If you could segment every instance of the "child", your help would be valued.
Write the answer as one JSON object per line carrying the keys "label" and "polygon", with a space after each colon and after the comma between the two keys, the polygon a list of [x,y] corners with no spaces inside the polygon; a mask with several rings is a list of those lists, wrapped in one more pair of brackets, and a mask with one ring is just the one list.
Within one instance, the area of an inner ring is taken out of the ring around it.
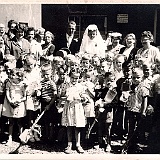
{"label": "child", "polygon": [[123,64],[125,60],[125,56],[121,54],[119,54],[115,56],[114,61],[114,73],[116,76],[116,82],[119,78],[123,77],[123,75],[122,64]]}
{"label": "child", "polygon": [[[115,90],[115,76],[109,72],[108,71],[105,75],[105,86],[98,90],[97,90],[95,98],[95,104],[97,112],[98,115],[99,113],[98,120],[98,139],[99,147],[101,147],[103,143],[103,139],[105,144],[104,148],[106,152],[110,152],[111,150],[111,133],[110,135],[113,119],[113,110],[114,104],[113,102],[109,102],[109,104],[106,100],[106,96],[109,92],[110,90],[115,92],[116,93],[114,90]],[[114,100],[114,95],[113,98]]]}
{"label": "child", "polygon": [[80,153],[84,153],[84,151],[80,144],[80,129],[83,127],[85,127],[85,120],[84,109],[81,102],[81,94],[83,90],[82,86],[78,81],[80,74],[76,73],[72,73],[71,76],[71,78],[69,86],[66,91],[67,101],[63,110],[62,117],[62,126],[66,126],[67,128],[68,145],[66,149],[65,148],[65,153],[69,154],[72,153],[72,139],[73,141],[72,135],[72,131],[75,131],[76,147],[78,152]]}
{"label": "child", "polygon": [[160,62],[158,59],[156,62],[156,67],[155,65],[156,71],[153,76],[153,90],[154,106],[153,121],[153,128],[155,131],[155,133],[154,133],[157,138],[156,139],[156,143],[157,145],[160,141],[160,139],[158,135],[159,135],[160,131],[160,115],[159,117],[160,113]]}
{"label": "child", "polygon": [[62,67],[63,67],[64,63],[64,62],[63,58],[59,56],[55,56],[52,63],[52,79],[56,84],[58,80],[58,69]]}
{"label": "child", "polygon": [[144,62],[143,67],[143,77],[142,82],[145,87],[149,90],[148,102],[146,111],[146,115],[145,119],[142,124],[143,126],[141,127],[143,127],[140,137],[141,135],[141,141],[140,143],[146,144],[150,141],[148,141],[150,137],[153,125],[153,121],[154,107],[153,109],[154,105],[154,101],[155,95],[153,97],[153,79],[151,75],[152,75],[150,65],[146,63],[146,65]]}
{"label": "child", "polygon": [[91,65],[90,60],[90,56],[87,54],[83,54],[81,61],[81,78],[83,82],[84,77],[86,73],[86,72],[90,70],[90,71],[94,69],[93,68]]}
{"label": "child", "polygon": [[15,120],[16,119],[17,119],[19,130],[19,134],[21,134],[23,129],[22,124],[22,118],[26,116],[26,109],[25,105],[26,97],[26,84],[23,83],[23,74],[21,70],[16,68],[12,70],[12,75],[9,81],[7,82],[6,87],[6,96],[4,102],[3,116],[9,117],[9,138],[7,144],[8,146],[12,145],[12,143],[13,127]]}
{"label": "child", "polygon": [[53,130],[53,126],[54,118],[56,118],[55,115],[54,116],[56,110],[55,103],[56,98],[57,94],[57,89],[56,85],[51,78],[52,74],[51,64],[43,64],[41,68],[42,75],[42,79],[40,83],[41,83],[41,107],[42,111],[46,108],[47,110],[42,118],[42,120],[40,121],[44,122],[43,126],[44,128],[44,132],[42,136],[44,140],[44,142],[48,142],[50,138],[51,140],[52,138],[52,133],[49,132]]}
{"label": "child", "polygon": [[[30,128],[34,121],[40,111],[40,103],[37,96],[38,96],[36,93],[38,93],[39,91],[39,95],[40,97],[40,84],[41,76],[39,67],[37,67],[36,63],[36,59],[32,56],[28,56],[26,57],[25,72],[25,77],[24,75],[27,85],[28,85],[26,89],[27,95],[26,107],[27,113],[27,127]],[[33,134],[29,140],[29,141],[33,142],[38,141],[40,141],[39,136],[38,138],[37,132],[33,132]]]}
{"label": "child", "polygon": [[125,105],[128,100],[128,98],[130,94],[132,82],[131,75],[131,66],[128,65],[123,68],[123,72],[124,76],[116,81],[117,87],[117,94],[118,102],[117,107],[114,108],[114,119],[113,128],[111,129],[115,130],[113,132],[117,135],[120,140],[123,140],[124,136],[128,133],[128,128],[126,111],[126,107]]}
{"label": "child", "polygon": [[0,134],[4,135],[3,134],[3,130],[4,132],[3,128],[4,130],[3,125],[4,125],[2,121],[3,121],[2,113],[4,100],[5,94],[5,82],[8,77],[4,69],[4,66],[2,65],[0,65]]}
{"label": "child", "polygon": [[137,68],[136,67],[132,73],[132,83],[133,83],[131,87],[132,90],[129,97],[128,101],[126,105],[128,108],[129,127],[128,140],[129,141],[128,146],[129,146],[128,151],[133,151],[133,147],[135,147],[137,135],[137,133],[140,133],[142,118],[142,117],[146,116],[146,111],[148,103],[149,89],[143,84],[142,79],[143,75],[143,71],[141,69]]}

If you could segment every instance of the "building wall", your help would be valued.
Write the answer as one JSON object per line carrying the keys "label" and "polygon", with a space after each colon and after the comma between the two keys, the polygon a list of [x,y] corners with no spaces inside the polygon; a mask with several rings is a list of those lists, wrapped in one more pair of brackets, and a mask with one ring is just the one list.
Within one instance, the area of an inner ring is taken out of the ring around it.
{"label": "building wall", "polygon": [[8,21],[12,19],[18,21],[16,22],[21,22],[28,23],[29,26],[33,26],[33,27],[37,28],[41,26],[41,4],[1,4],[0,7],[0,23],[4,23],[7,28],[7,25]]}
{"label": "building wall", "polygon": [[[135,34],[138,40],[138,43],[141,44],[140,42],[140,38],[141,34],[144,30],[150,30],[153,34],[154,32],[154,26],[155,10],[160,6],[157,4],[130,4],[132,5],[126,4],[90,4],[74,5],[68,4],[70,5],[62,4],[45,4],[43,5],[42,6],[42,23],[43,27],[47,30],[49,30],[54,33],[59,33],[64,30],[64,25],[65,27],[67,20],[68,22],[68,16],[75,15],[81,15],[84,17],[90,15],[102,15],[107,17],[107,31],[114,31],[121,32],[123,36],[124,37],[127,33],[131,33],[131,32]],[[91,19],[84,23],[86,23],[83,28],[82,26],[82,32],[84,29],[89,23],[93,23],[97,24],[98,28],[101,28],[101,33],[105,32],[104,31],[104,22],[103,24],[101,18],[98,20],[97,18],[93,17]],[[117,23],[117,14],[128,14],[128,23]],[[160,32],[157,28],[157,32],[156,34],[160,35],[159,32]],[[158,42],[160,46],[160,40],[156,41]]]}

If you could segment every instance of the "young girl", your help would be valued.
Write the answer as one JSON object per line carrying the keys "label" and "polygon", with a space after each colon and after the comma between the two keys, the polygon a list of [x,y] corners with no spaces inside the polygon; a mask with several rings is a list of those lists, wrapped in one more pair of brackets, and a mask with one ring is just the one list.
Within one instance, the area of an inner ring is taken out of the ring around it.
{"label": "young girl", "polygon": [[15,121],[16,119],[18,124],[19,130],[19,134],[21,134],[23,129],[22,124],[22,119],[26,114],[26,109],[25,105],[26,97],[26,84],[23,83],[23,74],[21,70],[19,69],[13,69],[12,71],[12,75],[8,82],[7,81],[6,88],[6,96],[4,102],[3,116],[9,117],[9,138],[7,144],[7,145],[11,145],[12,143],[13,126]]}
{"label": "young girl", "polygon": [[[38,93],[39,91],[39,95],[40,97],[40,82],[41,78],[40,69],[36,64],[36,60],[35,57],[31,56],[27,56],[26,58],[25,75],[24,75],[27,85],[28,85],[26,89],[27,95],[26,107],[27,113],[27,127],[30,128],[33,123],[33,122],[38,115],[38,114],[40,111],[40,103],[37,97],[36,93]],[[37,132],[33,132],[33,135],[35,135],[30,138],[31,143],[32,142],[37,141],[40,141],[39,136],[38,138]]]}
{"label": "young girl", "polygon": [[76,73],[72,73],[71,76],[71,81],[68,88],[66,90],[67,101],[64,108],[62,115],[62,126],[66,126],[67,128],[68,145],[66,149],[65,148],[65,153],[70,154],[72,151],[72,142],[73,138],[72,135],[72,131],[75,131],[75,135],[77,151],[80,153],[84,153],[84,151],[80,144],[80,129],[83,127],[85,127],[85,120],[84,109],[81,102],[81,96],[82,90],[83,92],[82,86],[78,81],[80,74]]}

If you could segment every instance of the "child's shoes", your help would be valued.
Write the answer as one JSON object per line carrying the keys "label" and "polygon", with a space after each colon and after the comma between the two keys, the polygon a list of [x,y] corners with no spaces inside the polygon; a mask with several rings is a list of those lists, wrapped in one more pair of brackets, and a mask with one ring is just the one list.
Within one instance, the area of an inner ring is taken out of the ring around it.
{"label": "child's shoes", "polygon": [[105,152],[110,152],[111,151],[111,147],[108,143],[107,146],[105,148]]}
{"label": "child's shoes", "polygon": [[77,152],[80,153],[84,153],[84,151],[82,147],[81,146],[77,146]]}
{"label": "child's shoes", "polygon": [[12,146],[12,140],[10,138],[5,145],[8,146]]}
{"label": "child's shoes", "polygon": [[39,142],[40,141],[41,141],[39,137],[38,138],[38,133],[36,132],[34,132],[34,137],[35,141]]}
{"label": "child's shoes", "polygon": [[33,143],[35,142],[35,140],[33,136],[32,135],[31,138],[28,140]]}
{"label": "child's shoes", "polygon": [[72,152],[72,150],[70,146],[69,146],[65,149],[64,153],[69,154],[73,153]]}

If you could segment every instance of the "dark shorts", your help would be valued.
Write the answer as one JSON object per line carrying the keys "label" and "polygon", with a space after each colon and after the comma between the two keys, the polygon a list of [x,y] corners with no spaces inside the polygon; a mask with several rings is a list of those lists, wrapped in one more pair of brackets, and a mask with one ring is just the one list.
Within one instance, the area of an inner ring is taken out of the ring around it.
{"label": "dark shorts", "polygon": [[[59,117],[56,106],[54,105],[52,105],[49,110],[45,111],[45,112],[40,121],[41,124],[47,124],[48,123],[57,124],[59,119],[58,117]],[[41,102],[41,106],[42,110],[43,111],[48,104],[43,102]]]}

